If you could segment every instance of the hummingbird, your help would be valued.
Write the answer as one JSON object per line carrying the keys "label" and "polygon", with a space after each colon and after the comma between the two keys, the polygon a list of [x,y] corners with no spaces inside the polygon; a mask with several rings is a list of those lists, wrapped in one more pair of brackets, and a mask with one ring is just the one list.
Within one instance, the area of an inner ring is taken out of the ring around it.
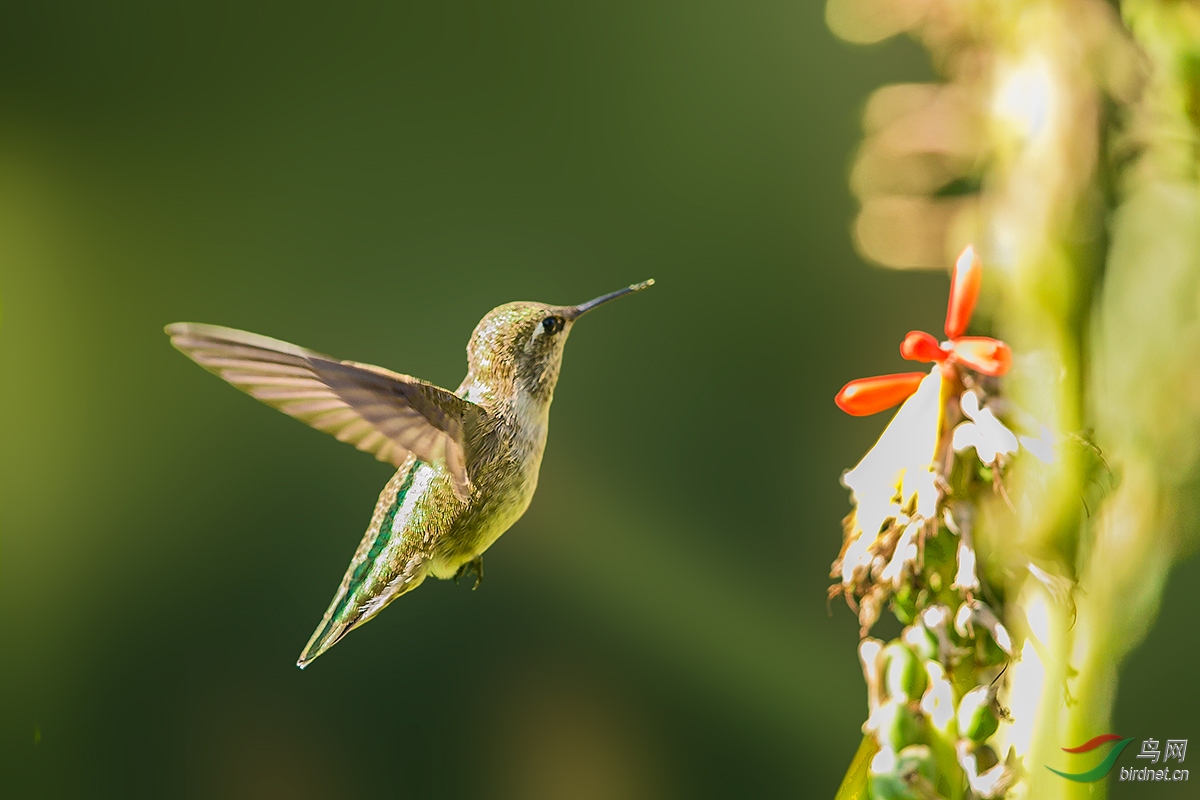
{"label": "hummingbird", "polygon": [[572,307],[532,302],[512,302],[493,309],[476,325],[467,346],[468,373],[455,392],[378,366],[341,360],[269,337],[221,326],[183,322],[165,326],[173,346],[203,367],[262,402],[398,468],[380,494],[369,525],[326,612],[296,663],[302,669],[401,595],[418,587],[428,575],[444,580],[474,573],[476,589],[483,579],[482,555],[490,545],[525,513],[535,491],[547,437],[549,410],[559,375],[566,339],[578,318],[613,299],[645,289],[655,282],[651,278]]}

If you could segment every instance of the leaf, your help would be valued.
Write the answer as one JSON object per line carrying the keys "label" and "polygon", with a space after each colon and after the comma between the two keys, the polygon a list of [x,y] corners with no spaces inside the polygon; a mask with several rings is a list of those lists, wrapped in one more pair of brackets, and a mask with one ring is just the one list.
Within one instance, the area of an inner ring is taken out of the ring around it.
{"label": "leaf", "polygon": [[870,762],[878,750],[878,744],[873,736],[866,734],[853,758],[834,800],[868,800],[868,773]]}

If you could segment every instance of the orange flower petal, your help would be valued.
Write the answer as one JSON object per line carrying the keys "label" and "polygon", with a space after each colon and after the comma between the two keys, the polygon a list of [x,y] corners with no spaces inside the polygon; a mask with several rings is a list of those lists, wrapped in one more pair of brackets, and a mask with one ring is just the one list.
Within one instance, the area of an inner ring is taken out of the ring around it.
{"label": "orange flower petal", "polygon": [[988,337],[960,337],[951,343],[955,361],[983,374],[991,376],[1001,376],[1009,370],[1012,360],[1011,347],[1002,341]]}
{"label": "orange flower petal", "polygon": [[907,360],[923,362],[932,362],[944,360],[948,354],[942,350],[935,337],[922,331],[910,331],[900,345],[901,356]]}
{"label": "orange flower petal", "polygon": [[972,246],[968,246],[958,258],[952,278],[945,327],[945,334],[952,339],[959,337],[966,331],[976,304],[982,278],[982,264]]}
{"label": "orange flower petal", "polygon": [[853,416],[864,416],[874,414],[897,405],[905,400],[915,392],[927,373],[920,372],[886,375],[854,380],[845,385],[835,398],[835,402],[840,409]]}

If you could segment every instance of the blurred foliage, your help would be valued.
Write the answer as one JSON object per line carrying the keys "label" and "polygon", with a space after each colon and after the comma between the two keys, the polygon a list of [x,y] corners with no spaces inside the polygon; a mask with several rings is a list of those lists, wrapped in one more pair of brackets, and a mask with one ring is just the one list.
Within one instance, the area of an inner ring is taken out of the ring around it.
{"label": "blurred foliage", "polygon": [[1199,531],[1194,500],[1200,440],[1195,386],[1200,382],[1200,245],[1196,238],[1200,193],[1196,107],[1200,17],[1195,4],[1132,0],[1115,7],[1099,0],[950,4],[929,0],[828,0],[827,21],[843,39],[868,43],[906,32],[927,47],[944,83],[886,86],[866,106],[866,134],[851,179],[861,203],[854,236],[860,253],[889,267],[940,268],[965,240],[979,242],[986,261],[1001,267],[991,293],[995,328],[1014,344],[1018,357],[1006,387],[1016,413],[1088,446],[1068,447],[1050,469],[1017,467],[1008,491],[1016,505],[994,498],[981,517],[983,567],[1002,581],[1012,604],[1005,618],[1027,647],[1009,678],[1012,722],[1000,726],[998,741],[1024,759],[1028,777],[1010,796],[1045,798],[1094,795],[1104,787],[1073,785],[1039,768],[1061,756],[1059,749],[1113,729],[1117,665],[1148,633],[1171,565],[1192,551]]}

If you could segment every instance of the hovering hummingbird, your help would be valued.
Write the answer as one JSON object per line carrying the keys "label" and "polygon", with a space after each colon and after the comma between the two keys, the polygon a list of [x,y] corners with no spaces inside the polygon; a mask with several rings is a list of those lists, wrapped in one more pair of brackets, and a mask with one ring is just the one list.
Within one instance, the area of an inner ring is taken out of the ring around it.
{"label": "hovering hummingbird", "polygon": [[654,281],[649,279],[572,307],[516,301],[493,309],[477,325],[467,346],[468,373],[455,392],[376,366],[339,360],[289,343],[230,328],[194,323],[174,323],[164,328],[174,346],[198,364],[261,401],[397,467],[379,497],[368,528],[329,607],[296,664],[302,669],[352,630],[372,618],[394,599],[416,588],[428,576],[444,579],[474,573],[476,589],[483,576],[482,553],[527,510],[535,490],[547,435],[549,410],[561,366],[564,344],[573,325],[585,313],[613,299],[648,288]]}

